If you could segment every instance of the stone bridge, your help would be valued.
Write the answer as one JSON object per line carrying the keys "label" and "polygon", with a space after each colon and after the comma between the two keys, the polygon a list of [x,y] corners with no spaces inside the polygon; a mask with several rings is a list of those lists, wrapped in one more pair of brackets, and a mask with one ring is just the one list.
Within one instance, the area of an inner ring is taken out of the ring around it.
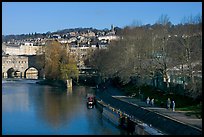
{"label": "stone bridge", "polygon": [[39,68],[38,68],[35,62],[35,57],[33,56],[27,56],[9,55],[6,55],[2,56],[2,78],[23,78],[32,79],[36,79],[41,75],[39,70],[41,69]]}
{"label": "stone bridge", "polygon": [[[32,79],[43,78],[43,68],[38,65],[40,64],[37,64],[37,60],[39,60],[39,56],[33,55],[2,55],[2,78],[25,78]],[[97,77],[97,71],[93,69],[84,67],[86,68],[80,68],[79,70],[81,79],[86,81],[87,80],[90,78],[91,79]]]}

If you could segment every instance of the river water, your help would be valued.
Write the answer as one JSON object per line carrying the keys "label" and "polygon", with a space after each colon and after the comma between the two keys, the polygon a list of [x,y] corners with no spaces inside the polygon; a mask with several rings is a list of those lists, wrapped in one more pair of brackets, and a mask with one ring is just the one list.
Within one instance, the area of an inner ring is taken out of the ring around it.
{"label": "river water", "polygon": [[123,135],[127,133],[114,125],[105,119],[97,108],[89,109],[86,105],[86,99],[85,97],[87,92],[91,92],[95,89],[89,87],[79,86],[73,87],[72,91],[66,89],[62,89],[55,87],[48,86],[35,84],[36,80],[20,80],[14,81],[2,80],[2,134],[5,135],[19,134],[34,135],[92,135]]}

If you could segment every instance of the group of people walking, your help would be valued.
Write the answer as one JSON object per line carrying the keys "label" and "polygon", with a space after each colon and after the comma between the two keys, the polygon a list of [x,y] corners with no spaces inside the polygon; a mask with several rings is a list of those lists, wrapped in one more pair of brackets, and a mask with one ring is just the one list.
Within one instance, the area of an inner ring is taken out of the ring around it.
{"label": "group of people walking", "polygon": [[150,106],[154,106],[154,98],[153,98],[150,100],[149,96],[146,101],[146,103],[152,105]]}
{"label": "group of people walking", "polygon": [[[167,100],[167,109],[170,109],[171,107],[172,104],[172,110],[175,111],[175,102],[173,99],[172,103],[169,97]],[[151,104],[149,105],[154,106],[154,98],[151,99],[151,101],[149,97],[147,97],[146,102],[147,105]]]}
{"label": "group of people walking", "polygon": [[169,97],[167,100],[167,109],[170,109],[171,107],[171,102],[172,104],[172,110],[175,111],[175,101],[173,99],[172,103]]}

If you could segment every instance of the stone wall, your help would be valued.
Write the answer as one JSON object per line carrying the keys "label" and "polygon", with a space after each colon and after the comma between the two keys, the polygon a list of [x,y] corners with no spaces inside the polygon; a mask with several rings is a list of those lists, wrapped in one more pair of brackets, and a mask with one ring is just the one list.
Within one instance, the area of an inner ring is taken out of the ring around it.
{"label": "stone wall", "polygon": [[28,57],[22,56],[2,56],[2,71],[3,75],[2,75],[5,79],[7,76],[7,71],[12,68],[16,71],[18,71],[22,73],[22,76],[24,76],[24,73],[25,71],[28,67]]}

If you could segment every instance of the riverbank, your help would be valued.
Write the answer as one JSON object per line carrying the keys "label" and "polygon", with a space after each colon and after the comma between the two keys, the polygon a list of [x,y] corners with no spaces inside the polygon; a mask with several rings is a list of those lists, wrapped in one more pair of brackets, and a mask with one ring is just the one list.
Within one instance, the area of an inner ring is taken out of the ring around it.
{"label": "riverbank", "polygon": [[[161,112],[157,112],[151,111],[152,107],[145,107],[145,108],[137,104],[133,104],[129,102],[123,101],[119,99],[114,97],[111,93],[113,90],[115,94],[118,90],[118,89],[111,86],[110,86],[105,89],[106,90],[100,90],[102,89],[97,90],[97,98],[108,104],[112,107],[125,113],[132,117],[141,121],[158,129],[166,134],[173,135],[200,135],[202,131],[202,129],[198,129],[192,126],[191,125],[192,119],[176,112],[174,112],[170,110],[166,110],[165,108],[155,107],[154,106],[155,110],[164,110],[169,111],[168,115],[173,115],[177,117],[177,120],[168,116],[165,114],[161,114]],[[184,124],[186,119],[190,122],[188,124]],[[202,124],[202,118],[201,120],[200,118],[201,122]],[[183,121],[184,121],[184,122],[180,122]]]}
{"label": "riverbank", "polygon": [[[86,77],[79,77],[78,81],[77,79],[72,79],[72,85],[74,86],[78,85],[76,86],[87,86],[91,87],[96,86],[95,80],[96,81],[94,78],[92,79],[89,77],[84,78]],[[36,83],[36,84],[43,85],[47,85],[56,87],[67,88],[67,83],[65,81],[61,80],[54,80],[42,79],[37,82]]]}
{"label": "riverbank", "polygon": [[150,86],[143,86],[139,87],[132,85],[126,85],[120,88],[126,93],[126,95],[129,96],[133,97],[137,99],[141,99],[143,101],[147,101],[145,100],[149,97],[150,99],[154,98],[154,104],[162,108],[166,108],[166,104],[168,97],[172,101],[174,100],[176,104],[176,110],[182,111],[186,111],[185,115],[200,118],[202,118],[202,102],[192,99],[192,98],[181,95],[174,93],[161,91],[154,88]]}
{"label": "riverbank", "polygon": [[66,88],[66,83],[64,81],[58,80],[49,80],[43,79],[45,80],[41,80],[37,82],[36,83],[36,84],[43,85],[47,85],[51,86],[56,87]]}
{"label": "riverbank", "polygon": [[121,111],[119,110],[121,109],[116,109],[110,106],[110,104],[107,104],[102,101],[97,100],[96,106],[100,111],[105,118],[109,121],[110,121],[115,125],[120,128],[125,129],[127,131],[128,135],[164,135],[164,133],[136,119]]}

